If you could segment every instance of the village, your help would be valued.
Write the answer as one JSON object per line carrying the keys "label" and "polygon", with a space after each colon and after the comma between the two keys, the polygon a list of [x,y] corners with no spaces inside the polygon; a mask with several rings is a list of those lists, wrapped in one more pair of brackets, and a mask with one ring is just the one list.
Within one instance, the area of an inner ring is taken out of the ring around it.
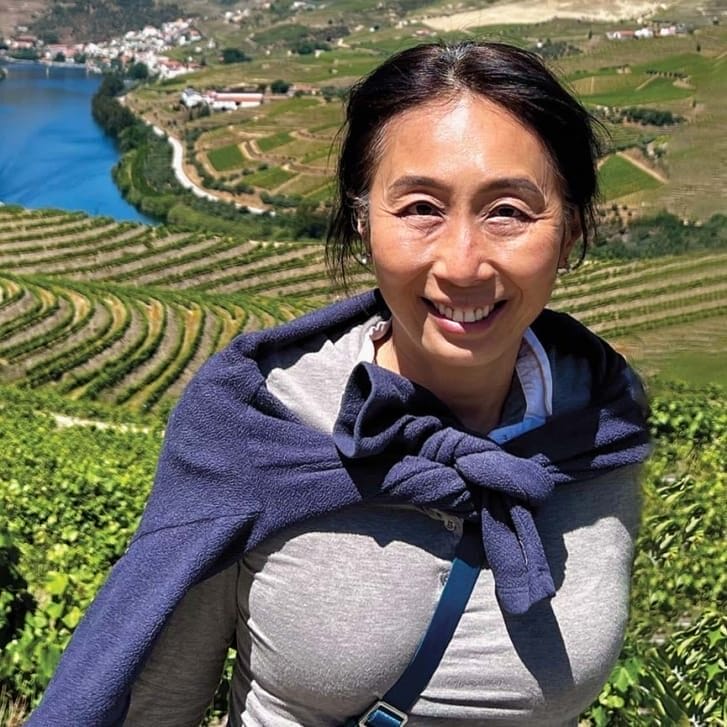
{"label": "village", "polygon": [[[102,42],[93,42],[73,44],[45,43],[21,26],[18,33],[6,41],[6,50],[0,50],[0,59],[8,61],[19,60],[36,60],[42,62],[69,65],[83,65],[91,72],[101,73],[116,68],[127,68],[135,64],[144,64],[148,76],[157,77],[162,80],[198,70],[202,65],[194,60],[195,56],[217,48],[214,39],[205,40],[190,18],[180,18],[173,21],[164,23],[159,27],[147,26],[137,31],[129,31],[121,37]],[[168,57],[165,52],[178,47],[189,47],[190,52],[185,62]]]}

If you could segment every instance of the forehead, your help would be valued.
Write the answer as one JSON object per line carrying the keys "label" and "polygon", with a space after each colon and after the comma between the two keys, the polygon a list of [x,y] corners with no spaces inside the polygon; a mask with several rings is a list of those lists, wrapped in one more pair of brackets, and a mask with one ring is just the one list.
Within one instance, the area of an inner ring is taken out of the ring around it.
{"label": "forehead", "polygon": [[454,179],[468,172],[485,175],[521,173],[535,178],[542,183],[557,185],[557,173],[550,153],[538,134],[504,107],[478,94],[466,93],[455,97],[435,98],[401,113],[390,120],[381,132],[376,156],[377,162],[374,179],[394,174],[430,170]]}

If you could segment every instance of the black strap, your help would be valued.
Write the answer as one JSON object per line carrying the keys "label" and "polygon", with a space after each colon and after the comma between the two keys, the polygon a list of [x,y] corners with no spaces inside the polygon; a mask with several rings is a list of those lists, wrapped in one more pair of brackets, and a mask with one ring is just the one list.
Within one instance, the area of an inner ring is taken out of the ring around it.
{"label": "black strap", "polygon": [[408,712],[431,679],[452,637],[467,604],[481,569],[483,558],[482,540],[476,526],[466,523],[447,581],[428,627],[413,658],[398,680],[383,697],[366,710],[361,716],[346,723],[346,727],[354,725],[361,727],[402,727],[408,719]]}

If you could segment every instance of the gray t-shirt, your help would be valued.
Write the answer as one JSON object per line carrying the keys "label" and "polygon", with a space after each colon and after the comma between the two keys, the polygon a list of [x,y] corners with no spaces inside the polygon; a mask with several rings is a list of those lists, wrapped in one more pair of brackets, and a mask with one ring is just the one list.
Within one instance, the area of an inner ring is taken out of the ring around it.
{"label": "gray t-shirt", "polygon": [[[462,528],[460,519],[442,512],[382,505],[352,507],[304,522],[270,537],[237,564],[195,586],[173,614],[133,690],[126,727],[181,727],[198,724],[215,688],[229,643],[235,642],[237,653],[230,693],[230,723],[233,727],[336,726],[367,708],[395,682],[406,667],[426,629],[446,579]],[[413,707],[408,724],[417,727],[453,725],[572,725],[596,695],[618,656],[626,623],[629,577],[639,508],[635,469],[628,468],[596,480],[559,487],[535,518],[557,587],[557,595],[520,616],[503,615],[495,598],[491,571],[483,570],[457,630],[433,678]],[[311,426],[331,431],[349,372],[358,360],[373,360],[372,338],[384,334],[386,324],[374,320],[333,341],[323,338],[272,356],[262,363],[269,389]],[[524,341],[501,424],[501,440],[515,435],[521,426],[535,426],[545,416],[579,407],[587,394],[589,374],[583,363],[544,349],[529,330]]]}

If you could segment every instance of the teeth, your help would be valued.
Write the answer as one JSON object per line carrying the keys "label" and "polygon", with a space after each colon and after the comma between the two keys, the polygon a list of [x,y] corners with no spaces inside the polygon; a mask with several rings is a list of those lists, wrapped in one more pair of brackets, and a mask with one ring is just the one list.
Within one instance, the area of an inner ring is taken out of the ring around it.
{"label": "teeth", "polygon": [[432,303],[439,314],[453,321],[461,323],[472,323],[483,319],[489,315],[492,310],[493,306],[478,307],[473,309],[464,309],[454,308],[434,302]]}

